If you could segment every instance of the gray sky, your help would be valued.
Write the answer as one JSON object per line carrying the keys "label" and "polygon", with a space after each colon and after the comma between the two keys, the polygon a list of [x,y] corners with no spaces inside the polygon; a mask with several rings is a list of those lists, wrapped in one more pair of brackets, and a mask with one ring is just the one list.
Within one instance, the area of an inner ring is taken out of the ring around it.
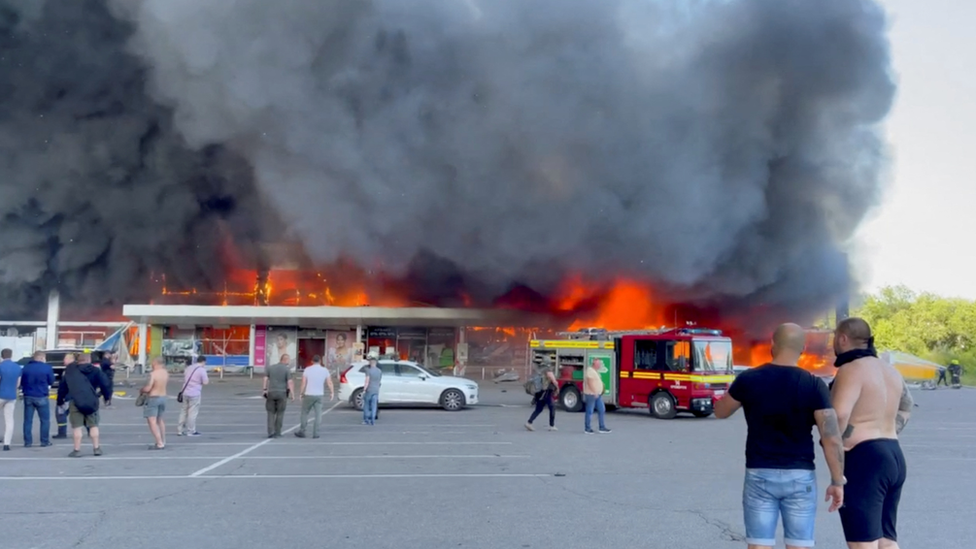
{"label": "gray sky", "polygon": [[976,126],[976,71],[976,41],[971,26],[976,19],[976,3],[969,0],[882,0],[890,15],[893,60],[899,84],[895,107],[887,123],[887,132],[893,148],[894,162],[889,190],[874,217],[862,226],[857,245],[861,251],[863,279],[871,290],[889,284],[904,284],[915,290],[976,299],[976,279],[973,236],[976,232],[976,154],[973,137]]}

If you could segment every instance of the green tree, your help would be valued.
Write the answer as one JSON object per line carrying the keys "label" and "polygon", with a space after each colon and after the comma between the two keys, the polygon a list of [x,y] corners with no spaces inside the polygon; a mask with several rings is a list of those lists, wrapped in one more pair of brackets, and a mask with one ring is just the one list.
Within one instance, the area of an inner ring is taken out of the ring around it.
{"label": "green tree", "polygon": [[976,384],[976,302],[957,298],[947,298],[929,293],[917,293],[904,286],[882,288],[877,294],[863,296],[861,303],[852,314],[863,318],[872,324],[877,348],[907,352],[941,364],[946,364],[953,359],[958,359],[965,369],[965,377],[969,384]]}

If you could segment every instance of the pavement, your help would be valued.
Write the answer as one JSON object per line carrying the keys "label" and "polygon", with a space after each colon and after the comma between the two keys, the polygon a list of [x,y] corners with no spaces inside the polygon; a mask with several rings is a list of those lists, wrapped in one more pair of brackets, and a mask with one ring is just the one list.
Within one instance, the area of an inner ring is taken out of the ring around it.
{"label": "pavement", "polygon": [[[172,397],[165,415],[169,432],[165,451],[148,451],[152,439],[130,395],[117,397],[115,408],[102,411],[103,456],[66,457],[71,448],[61,440],[53,447],[23,449],[18,426],[12,451],[0,453],[0,545],[17,549],[139,547],[239,548],[263,545],[378,549],[595,547],[744,548],[741,497],[745,427],[741,414],[729,420],[682,418],[663,422],[636,411],[607,414],[611,435],[583,435],[583,415],[557,412],[557,432],[545,431],[545,412],[532,433],[522,428],[530,408],[520,386],[482,383],[481,405],[457,412],[402,408],[383,409],[376,426],[361,426],[361,415],[343,403],[327,404],[320,439],[296,439],[299,405],[289,403],[284,438],[267,440],[259,379],[228,379],[206,387],[199,419],[200,437],[176,437],[177,404]],[[965,520],[976,485],[976,390],[914,391],[918,406],[902,439],[910,470],[898,521],[902,547],[968,548],[976,532],[976,523]],[[844,547],[839,519],[822,505],[818,518],[818,547]],[[821,492],[828,480],[822,457],[817,457]]]}

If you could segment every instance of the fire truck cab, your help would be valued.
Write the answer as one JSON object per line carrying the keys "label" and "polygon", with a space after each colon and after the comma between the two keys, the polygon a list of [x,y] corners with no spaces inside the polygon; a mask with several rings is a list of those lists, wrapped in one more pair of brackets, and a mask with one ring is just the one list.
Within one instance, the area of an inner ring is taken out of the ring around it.
{"label": "fire truck cab", "polygon": [[559,383],[559,404],[569,412],[583,410],[582,387],[585,368],[595,360],[599,362],[599,372],[604,383],[604,401],[609,407],[628,408],[647,408],[655,418],[672,419],[681,411],[700,417],[707,417],[713,413],[714,402],[722,396],[734,379],[732,341],[719,330],[696,328],[679,328],[662,330],[617,332],[588,329],[561,335],[567,339],[530,340],[531,364],[536,368],[547,366],[552,368]]}

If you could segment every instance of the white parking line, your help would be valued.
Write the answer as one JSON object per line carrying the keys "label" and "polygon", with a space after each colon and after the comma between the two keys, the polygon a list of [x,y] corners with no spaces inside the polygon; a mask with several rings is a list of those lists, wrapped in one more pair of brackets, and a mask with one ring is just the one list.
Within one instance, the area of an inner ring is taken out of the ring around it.
{"label": "white parking line", "polygon": [[149,476],[134,475],[130,476],[72,476],[60,477],[44,476],[22,477],[0,477],[0,481],[70,481],[145,480],[226,480],[295,479],[383,479],[444,478],[542,478],[553,477],[552,473],[461,473],[453,474],[446,473],[442,474],[351,474],[267,475],[250,474],[246,475],[221,475],[179,476],[171,475]]}
{"label": "white parking line", "polygon": [[[443,454],[441,455],[325,455],[303,456],[241,456],[237,458],[243,461],[250,460],[348,460],[383,459],[505,459],[527,458],[532,457],[528,454],[514,455],[485,454],[475,455],[465,455]],[[216,460],[225,459],[221,456],[158,456],[146,456],[102,456],[92,459],[96,461],[147,461],[180,460]],[[0,461],[78,461],[80,458],[58,457],[2,457]]]}
{"label": "white parking line", "polygon": [[[362,445],[366,446],[427,445],[511,445],[513,442],[497,441],[421,441],[399,442],[369,442],[347,441],[322,441],[305,439],[301,441],[285,442],[285,444],[297,444],[302,446],[313,445],[346,445],[355,446]],[[166,447],[223,446],[253,446],[255,442],[201,442],[179,442],[173,443],[167,442]],[[100,445],[103,447],[146,447],[148,442],[140,443],[106,443]],[[59,445],[54,447],[69,448],[70,444]],[[91,448],[91,443],[84,443],[82,447]]]}
{"label": "white parking line", "polygon": [[[268,438],[249,447],[240,452],[201,469],[189,475],[191,477],[198,477],[227,463],[245,455],[261,447],[276,439]],[[297,424],[292,427],[282,432],[282,435],[288,434],[298,429],[301,425]],[[321,413],[320,417],[324,416],[337,407],[341,403],[337,403],[332,406]]]}

